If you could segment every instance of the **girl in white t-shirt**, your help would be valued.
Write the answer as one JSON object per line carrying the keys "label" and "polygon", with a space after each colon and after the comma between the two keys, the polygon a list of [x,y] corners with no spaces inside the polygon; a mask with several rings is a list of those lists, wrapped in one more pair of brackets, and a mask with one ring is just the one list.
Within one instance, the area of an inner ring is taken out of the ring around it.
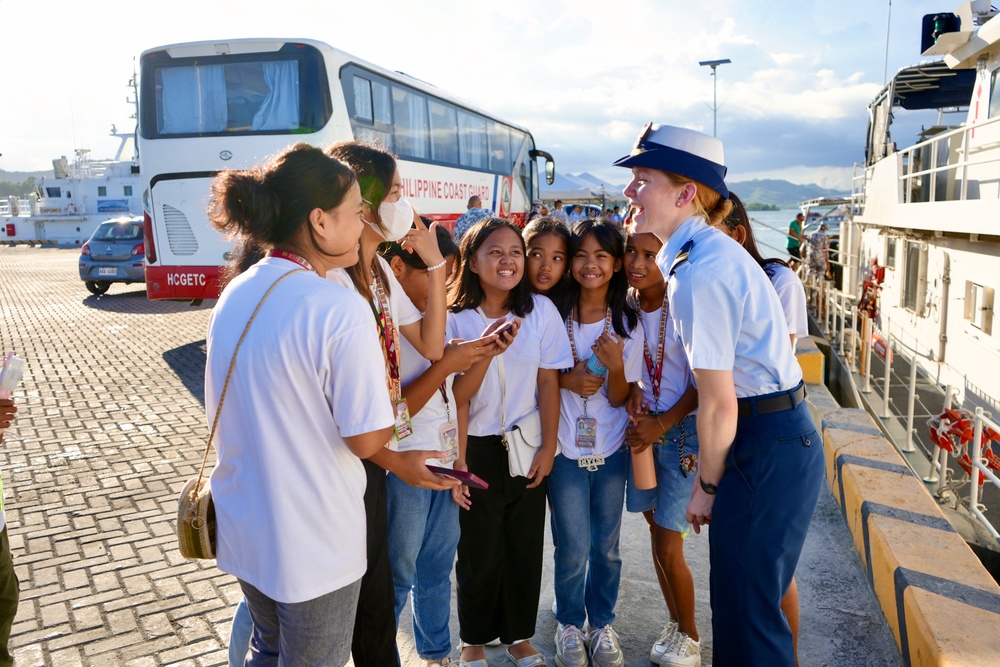
{"label": "girl in white t-shirt", "polygon": [[[450,490],[433,490],[409,485],[391,471],[386,478],[388,509],[388,549],[395,592],[396,623],[409,597],[412,601],[413,634],[417,653],[430,666],[443,664],[451,651],[450,623],[451,593],[450,578],[459,537],[458,506],[452,501]],[[491,354],[496,335],[475,340],[449,342],[441,359],[433,363],[421,356],[406,338],[402,338],[401,373],[402,391],[411,412],[412,435],[391,444],[399,451],[438,450],[438,456],[427,463],[450,469],[458,455],[458,411],[453,390],[454,373],[467,371],[473,363]],[[409,299],[419,311],[427,306],[430,278],[426,265],[416,253],[407,253],[398,243],[383,244],[380,252]],[[458,248],[445,228],[437,227],[438,246],[447,263],[449,276],[457,258]]]}
{"label": "girl in white t-shirt", "polygon": [[[359,261],[348,269],[352,284],[369,302],[384,354],[386,386],[396,413],[395,439],[403,440],[412,434],[411,416],[401,386],[402,339],[406,339],[419,354],[430,360],[440,359],[443,354],[446,312],[445,277],[447,264],[438,248],[435,223],[426,226],[402,195],[402,183],[394,156],[379,147],[357,141],[337,143],[327,148],[327,154],[348,164],[356,173],[361,189],[365,227],[361,236]],[[436,457],[436,451],[417,449],[402,451],[384,448],[365,462],[368,485],[364,496],[368,517],[368,569],[362,583],[362,601],[359,605],[352,655],[356,667],[381,667],[399,662],[396,647],[395,599],[387,544],[386,471],[390,471],[409,484],[435,490],[449,489],[456,483],[432,473],[426,468],[426,459]],[[427,266],[428,296],[423,314],[412,304],[386,262],[376,253],[379,243],[396,240],[408,252],[415,252]]]}
{"label": "girl in white t-shirt", "polygon": [[[348,644],[366,562],[365,544],[356,538],[365,530],[364,494],[365,475],[360,461],[382,448],[391,434],[392,408],[381,386],[382,356],[375,341],[367,304],[355,293],[322,279],[329,270],[356,262],[361,227],[362,197],[352,170],[315,148],[298,143],[257,169],[221,172],[213,182],[208,218],[219,232],[241,236],[267,251],[266,256],[227,285],[211,315],[207,340],[205,392],[208,423],[218,420],[214,442],[219,460],[210,477],[217,519],[218,567],[238,578],[252,617],[252,656],[270,655],[311,664],[344,665],[349,658]],[[248,320],[258,307],[259,315],[247,326]]]}
{"label": "girl in white t-shirt", "polygon": [[624,443],[628,417],[624,407],[631,383],[641,380],[641,333],[636,312],[626,301],[628,285],[623,266],[625,244],[620,228],[607,220],[583,220],[574,227],[571,248],[571,279],[567,293],[565,326],[575,363],[571,371],[560,374],[561,400],[559,439],[562,452],[556,456],[548,487],[554,542],[556,617],[559,624],[555,637],[557,662],[564,667],[587,667],[588,661],[584,624],[589,621],[590,660],[599,665],[622,665],[624,659],[613,624],[621,572],[619,541],[629,455]]}
{"label": "girl in white t-shirt", "polygon": [[[475,224],[462,237],[460,268],[451,286],[448,337],[472,339],[512,321],[511,328],[503,331],[501,343],[511,343],[508,350],[494,359],[476,364],[454,382],[456,402],[467,409],[467,442],[462,446],[454,468],[473,472],[490,484],[487,490],[459,487],[451,492],[456,502],[467,510],[459,514],[461,531],[456,569],[458,608],[463,664],[487,667],[483,645],[499,636],[517,667],[545,665],[545,658],[529,643],[535,629],[542,568],[546,481],[556,454],[559,424],[559,370],[573,365],[569,344],[558,310],[547,298],[531,294],[524,272],[525,245],[518,228],[506,220],[491,217]],[[510,475],[504,435],[520,419],[537,410],[541,415],[542,439],[526,477]]]}

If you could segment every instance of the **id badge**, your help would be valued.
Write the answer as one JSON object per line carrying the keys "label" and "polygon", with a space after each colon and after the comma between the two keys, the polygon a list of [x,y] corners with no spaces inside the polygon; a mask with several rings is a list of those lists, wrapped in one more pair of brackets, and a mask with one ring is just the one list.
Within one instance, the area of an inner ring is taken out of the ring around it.
{"label": "id badge", "polygon": [[578,417],[576,424],[576,446],[582,452],[587,449],[592,453],[596,446],[596,438],[597,422],[595,418],[591,417]]}
{"label": "id badge", "polygon": [[407,404],[406,399],[404,398],[395,403],[395,434],[398,441],[404,439],[412,434],[412,426]]}
{"label": "id badge", "polygon": [[450,422],[444,422],[440,428],[441,448],[443,454],[438,460],[445,464],[455,461],[458,457],[458,432],[457,425]]}

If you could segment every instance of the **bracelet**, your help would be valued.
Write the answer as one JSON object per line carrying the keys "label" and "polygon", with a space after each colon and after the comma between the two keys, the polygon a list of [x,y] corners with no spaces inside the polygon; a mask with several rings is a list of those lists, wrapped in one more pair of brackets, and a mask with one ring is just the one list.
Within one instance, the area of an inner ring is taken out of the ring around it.
{"label": "bracelet", "polygon": [[661,429],[663,433],[666,433],[668,429],[667,429],[662,426],[662,422],[660,420],[660,415],[656,415],[656,420]]}
{"label": "bracelet", "polygon": [[447,265],[447,260],[442,260],[441,262],[435,265],[427,267],[428,272],[443,268]]}

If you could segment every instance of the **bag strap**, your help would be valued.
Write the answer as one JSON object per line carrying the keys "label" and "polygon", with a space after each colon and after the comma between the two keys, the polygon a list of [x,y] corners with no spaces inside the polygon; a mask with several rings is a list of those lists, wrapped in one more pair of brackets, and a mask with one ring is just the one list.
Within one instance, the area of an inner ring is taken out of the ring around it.
{"label": "bag strap", "polygon": [[[493,357],[497,363],[497,367],[500,381],[501,409],[501,438],[505,437],[506,431],[505,419],[506,411],[506,389],[504,363],[502,354]],[[490,323],[481,307],[477,307],[476,309],[487,328]]]}
{"label": "bag strap", "polygon": [[305,269],[294,269],[279,277],[267,290],[251,315],[235,347],[231,361],[220,397],[216,413],[206,446],[197,482],[195,487],[196,491],[200,488],[207,459],[219,421],[223,404],[233,372],[238,351],[248,332],[251,324],[257,315],[265,301],[278,284],[294,273],[305,271]]}

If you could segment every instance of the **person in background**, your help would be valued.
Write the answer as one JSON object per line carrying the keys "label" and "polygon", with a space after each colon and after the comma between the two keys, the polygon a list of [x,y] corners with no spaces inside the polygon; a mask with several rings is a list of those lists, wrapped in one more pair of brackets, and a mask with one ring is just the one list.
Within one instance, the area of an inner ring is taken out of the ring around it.
{"label": "person in background", "polygon": [[568,281],[569,248],[571,243],[571,234],[566,226],[550,217],[536,219],[528,224],[522,233],[527,250],[525,270],[533,292],[546,296],[562,311],[562,304]]}
{"label": "person in background", "polygon": [[564,209],[562,200],[557,199],[553,202],[553,206],[550,212],[549,216],[565,225],[569,230],[571,226],[569,219]]}
{"label": "person in background", "polygon": [[467,211],[456,220],[452,233],[455,243],[460,243],[463,236],[469,228],[479,221],[494,215],[492,211],[483,207],[481,197],[477,195],[473,195],[469,199],[467,206]]}
{"label": "person in background", "polygon": [[617,224],[622,225],[624,218],[622,214],[619,206],[614,206],[611,214],[609,219]]}
{"label": "person in background", "polygon": [[790,221],[787,233],[787,250],[790,257],[791,268],[795,271],[802,259],[801,250],[801,244],[805,242],[806,238],[803,234],[803,224],[805,220],[804,214],[799,213]]}
{"label": "person in background", "polygon": [[[0,545],[0,667],[11,667],[14,663],[8,647],[12,627],[17,611],[19,600],[19,582],[14,568],[9,541],[8,530],[5,519],[3,498],[0,496]],[[4,432],[11,424],[17,411],[14,400],[10,398],[2,398],[0,402],[0,443],[3,442]]]}
{"label": "person in background", "polygon": [[808,236],[806,250],[806,260],[810,274],[817,274],[828,279],[832,278],[830,270],[829,258],[830,246],[830,238],[826,232],[829,228],[826,222],[822,222],[817,230]]}
{"label": "person in background", "polygon": [[[803,284],[796,274],[781,260],[776,258],[764,259],[760,254],[756,244],[751,224],[745,208],[738,196],[730,191],[730,199],[733,203],[733,210],[717,227],[743,246],[751,256],[764,270],[771,282],[778,296],[784,313],[793,352],[797,338],[808,335],[808,319],[805,293]],[[787,619],[792,633],[793,647],[798,665],[797,646],[800,616],[798,591],[796,581],[793,575],[788,589],[782,599],[781,608]]]}
{"label": "person in background", "polygon": [[669,620],[650,650],[650,661],[663,667],[692,667],[700,664],[700,638],[695,621],[695,587],[692,573],[684,555],[684,541],[691,529],[685,517],[697,470],[699,448],[696,424],[697,395],[682,344],[676,337],[668,301],[665,280],[655,261],[663,243],[651,233],[629,234],[626,245],[625,270],[631,288],[629,298],[637,302],[644,336],[644,371],[640,385],[631,389],[628,408],[633,424],[628,431],[626,441],[636,455],[652,445],[657,485],[651,489],[637,489],[631,468],[626,493],[626,507],[629,512],[641,512],[649,525],[653,566],[668,612]]}
{"label": "person in background", "polygon": [[549,216],[550,211],[547,205],[543,202],[540,207],[539,210],[540,217],[545,217]]}
{"label": "person in background", "polygon": [[668,283],[668,298],[674,323],[697,385],[699,458],[696,481],[686,517],[697,533],[709,523],[714,667],[792,667],[795,663],[791,630],[779,606],[798,562],[825,473],[823,446],[806,404],[801,369],[792,353],[780,301],[759,265],[743,249],[713,228],[731,209],[721,140],[684,128],[649,123],[629,153],[614,164],[632,169],[632,178],[624,193],[634,207],[635,233],[651,232],[665,243],[656,260]]}
{"label": "person in background", "polygon": [[[559,370],[573,365],[569,343],[557,309],[547,298],[532,294],[524,273],[525,245],[518,228],[508,221],[490,217],[475,224],[463,238],[459,272],[450,287],[449,336],[471,340],[502,326],[510,326],[497,343],[509,344],[507,351],[486,363],[478,363],[454,381],[454,391],[459,410],[467,410],[467,437],[454,468],[473,472],[490,485],[484,490],[459,487],[452,491],[454,501],[466,511],[460,513],[461,532],[456,569],[458,615],[462,643],[461,665],[487,667],[483,645],[498,637],[507,647],[507,656],[518,667],[539,667],[546,659],[529,641],[535,632],[542,571],[546,483],[558,445],[559,417]],[[540,417],[542,437],[526,477],[510,475],[505,435],[518,420],[537,410]]]}
{"label": "person in background", "polygon": [[[221,172],[213,181],[208,217],[217,231],[247,238],[251,247],[266,249],[266,256],[228,283],[211,315],[207,337],[205,388],[207,418],[218,423],[214,442],[219,460],[210,476],[217,519],[217,567],[238,578],[252,621],[251,652],[246,664],[254,666],[294,660],[307,664],[344,665],[348,659],[361,578],[367,566],[364,542],[345,538],[365,532],[365,474],[361,461],[382,449],[392,433],[393,410],[382,384],[383,360],[374,337],[367,305],[354,292],[324,280],[327,271],[357,263],[363,201],[354,173],[344,164],[305,144],[296,144],[256,169]],[[246,329],[249,316],[259,306],[261,315]],[[224,390],[229,401],[220,406]]]}
{"label": "person in background", "polygon": [[[450,490],[435,490],[411,486],[391,472],[387,474],[388,550],[395,591],[396,623],[408,599],[412,602],[413,637],[417,652],[427,667],[441,667],[449,663],[452,646],[449,626],[451,602],[450,574],[453,568],[459,536],[458,506],[452,501]],[[454,374],[464,372],[491,352],[496,336],[466,342],[455,340],[449,342],[441,359],[432,363],[420,355],[404,337],[401,341],[401,373],[402,391],[411,413],[413,434],[393,443],[401,451],[417,449],[439,450],[439,458],[428,460],[430,464],[451,468],[458,455],[458,412],[453,391]],[[430,280],[427,267],[418,254],[406,252],[398,243],[386,243],[379,249],[407,296],[418,310],[426,310]],[[446,275],[450,277],[459,250],[447,230],[436,227],[438,246],[448,265]]]}
{"label": "person in background", "polygon": [[571,226],[575,226],[579,222],[583,221],[586,217],[586,216],[581,205],[577,204],[572,207],[572,211],[568,214],[568,219]]}

